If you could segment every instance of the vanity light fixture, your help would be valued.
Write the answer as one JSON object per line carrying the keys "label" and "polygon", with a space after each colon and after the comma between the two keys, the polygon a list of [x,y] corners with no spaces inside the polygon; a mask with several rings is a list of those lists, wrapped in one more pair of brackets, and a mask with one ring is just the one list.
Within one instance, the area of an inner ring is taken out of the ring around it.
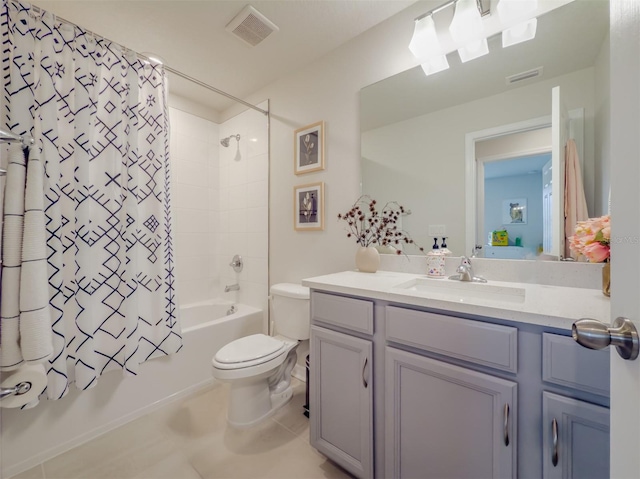
{"label": "vanity light fixture", "polygon": [[506,25],[515,25],[504,30],[502,34],[502,46],[505,48],[535,38],[537,27],[537,19],[532,17],[536,12],[538,5],[538,0],[500,0],[497,6],[497,11],[502,23]]}
{"label": "vanity light fixture", "polygon": [[505,48],[526,41],[534,39],[536,34],[537,26],[537,17],[505,30],[502,33],[502,46]]}
{"label": "vanity light fixture", "polygon": [[458,0],[455,6],[455,11],[453,19],[449,27],[449,31],[453,39],[461,46],[458,50],[460,58],[463,63],[474,59],[489,53],[486,37],[484,35],[484,27],[479,9],[476,0]]}
{"label": "vanity light fixture", "polygon": [[422,62],[421,66],[426,75],[430,75],[449,68],[447,59],[442,50],[436,31],[432,13],[425,16],[419,17],[415,22],[414,33],[409,48],[416,58],[420,59]]}
{"label": "vanity light fixture", "polygon": [[[450,36],[455,42],[460,58],[463,63],[487,54],[489,50],[482,17],[490,13],[490,0],[451,0],[415,19],[414,33],[408,48],[420,62],[426,75],[430,75],[449,68],[448,62],[437,33],[433,15],[438,12],[453,5],[455,10],[449,29]],[[535,16],[538,6],[538,0],[499,0],[496,9],[504,29],[502,33],[502,47],[508,47],[535,38],[537,27],[537,20]]]}

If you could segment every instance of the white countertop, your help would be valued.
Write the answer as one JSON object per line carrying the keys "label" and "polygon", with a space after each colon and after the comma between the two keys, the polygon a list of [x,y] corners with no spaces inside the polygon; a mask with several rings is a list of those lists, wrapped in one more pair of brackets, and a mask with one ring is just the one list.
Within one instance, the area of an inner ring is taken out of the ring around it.
{"label": "white countertop", "polygon": [[[447,279],[434,279],[424,275],[386,271],[379,271],[375,273],[363,273],[356,271],[346,271],[337,273],[305,279],[302,284],[316,290],[339,293],[443,310],[462,313],[570,330],[574,320],[587,317],[610,323],[610,301],[600,290],[535,284],[492,281],[485,283],[496,290],[517,291],[524,294],[524,298],[514,296],[507,300],[489,295],[456,299],[449,294],[442,294],[437,291],[414,291],[397,287],[417,279],[428,287],[433,281],[436,290],[448,289],[447,281],[454,289],[461,286],[459,282]],[[465,283],[464,288],[474,287],[475,283]],[[477,284],[481,289],[484,284]]]}

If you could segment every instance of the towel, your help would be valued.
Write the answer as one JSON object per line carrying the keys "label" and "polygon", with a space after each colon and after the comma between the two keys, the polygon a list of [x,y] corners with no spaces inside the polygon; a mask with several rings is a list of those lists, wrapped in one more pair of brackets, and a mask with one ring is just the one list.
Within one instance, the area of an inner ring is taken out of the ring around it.
{"label": "towel", "polygon": [[38,148],[30,148],[25,195],[24,227],[22,249],[22,269],[20,279],[20,344],[23,360],[32,363],[44,362],[53,354],[53,337],[51,315],[49,301],[46,243],[46,233],[44,209],[44,168]]}
{"label": "towel", "polygon": [[565,193],[564,200],[565,222],[565,257],[572,257],[576,259],[578,254],[570,250],[568,238],[574,235],[577,222],[588,219],[588,214],[581,171],[576,143],[572,138],[567,141],[565,152]]}
{"label": "towel", "polygon": [[18,145],[12,145],[9,152],[9,162],[5,189],[2,274],[0,316],[0,370],[14,370],[25,361],[34,363],[47,361],[53,351],[51,317],[49,309],[45,219],[43,209],[43,166],[37,148],[32,148],[29,157],[28,168],[24,153]]}
{"label": "towel", "polygon": [[13,143],[9,149],[7,173],[6,177],[4,207],[4,220],[2,250],[2,282],[0,292],[2,299],[0,306],[0,370],[9,370],[17,368],[23,361],[19,343],[19,325],[20,309],[19,304],[22,245],[26,172],[26,165],[25,156],[19,145]]}

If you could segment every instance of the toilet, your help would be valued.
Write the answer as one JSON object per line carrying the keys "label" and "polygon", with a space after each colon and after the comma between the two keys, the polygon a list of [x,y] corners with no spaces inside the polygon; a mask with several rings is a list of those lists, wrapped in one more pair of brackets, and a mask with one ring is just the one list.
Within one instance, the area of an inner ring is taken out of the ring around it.
{"label": "toilet", "polygon": [[222,347],[212,359],[213,375],[218,380],[230,383],[230,394],[227,420],[231,426],[240,428],[254,425],[272,414],[290,400],[293,393],[291,385],[291,372],[296,363],[297,357],[296,350],[299,342],[310,338],[310,320],[309,289],[298,284],[282,283],[271,286],[272,321],[275,326],[276,335],[255,334],[235,340]]}

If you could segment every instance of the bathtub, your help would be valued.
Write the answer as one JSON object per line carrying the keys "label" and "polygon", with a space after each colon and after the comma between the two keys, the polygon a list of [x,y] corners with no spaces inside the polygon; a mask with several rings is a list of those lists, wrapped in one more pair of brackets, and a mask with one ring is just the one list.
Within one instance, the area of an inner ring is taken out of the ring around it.
{"label": "bathtub", "polygon": [[0,418],[2,422],[2,436],[12,440],[0,441],[1,472],[0,477],[8,477],[21,472],[175,400],[186,396],[213,384],[211,359],[220,348],[229,342],[240,337],[263,332],[263,311],[246,305],[237,304],[235,313],[227,315],[232,303],[215,300],[180,306],[183,337],[183,348],[173,355],[153,359],[141,365],[138,377],[124,377],[120,371],[109,371],[102,376],[94,388],[81,392],[72,387],[67,396],[57,401],[42,400],[36,408],[23,410],[0,408]]}

